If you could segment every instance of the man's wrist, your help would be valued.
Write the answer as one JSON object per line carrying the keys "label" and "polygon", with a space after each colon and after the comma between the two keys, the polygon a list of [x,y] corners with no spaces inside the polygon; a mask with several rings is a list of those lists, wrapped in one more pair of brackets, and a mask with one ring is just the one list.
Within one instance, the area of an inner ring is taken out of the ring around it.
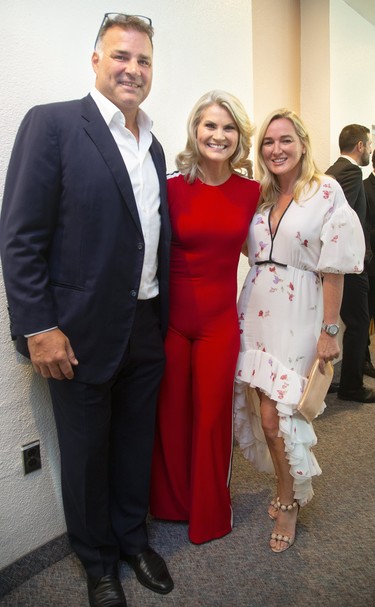
{"label": "man's wrist", "polygon": [[48,332],[58,328],[57,326],[56,326],[33,333],[24,335],[25,338],[27,338],[40,334]]}

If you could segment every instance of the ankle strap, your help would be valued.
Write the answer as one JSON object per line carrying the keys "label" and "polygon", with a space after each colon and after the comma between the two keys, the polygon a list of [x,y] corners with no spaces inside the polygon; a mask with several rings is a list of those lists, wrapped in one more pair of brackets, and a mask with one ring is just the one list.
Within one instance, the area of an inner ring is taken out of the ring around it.
{"label": "ankle strap", "polygon": [[297,501],[293,501],[293,503],[289,504],[283,504],[279,501],[279,497],[277,497],[276,501],[276,505],[277,509],[281,509],[283,511],[290,511],[297,507],[298,505]]}

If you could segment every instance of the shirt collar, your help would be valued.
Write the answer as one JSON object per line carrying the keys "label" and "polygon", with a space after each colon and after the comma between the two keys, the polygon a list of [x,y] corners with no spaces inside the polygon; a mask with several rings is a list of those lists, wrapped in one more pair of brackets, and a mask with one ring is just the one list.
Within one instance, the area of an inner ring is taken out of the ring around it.
{"label": "shirt collar", "polygon": [[350,161],[353,164],[357,166],[359,166],[357,162],[352,158],[349,156],[342,154],[341,157],[346,159]]}
{"label": "shirt collar", "polygon": [[[114,104],[95,87],[89,92],[98,107],[99,110],[108,127],[112,120],[120,120],[126,127],[126,121],[125,117],[115,104]],[[139,107],[137,117],[137,122],[140,129],[150,132],[153,125],[151,118]]]}

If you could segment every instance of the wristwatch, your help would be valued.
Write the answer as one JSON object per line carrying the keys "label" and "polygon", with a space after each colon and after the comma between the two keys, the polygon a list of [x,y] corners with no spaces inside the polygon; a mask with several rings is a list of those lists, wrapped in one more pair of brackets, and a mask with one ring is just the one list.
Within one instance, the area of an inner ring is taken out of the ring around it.
{"label": "wristwatch", "polygon": [[336,324],[327,324],[323,322],[322,325],[322,330],[326,332],[327,334],[331,336],[335,336],[338,334],[339,330],[339,326]]}

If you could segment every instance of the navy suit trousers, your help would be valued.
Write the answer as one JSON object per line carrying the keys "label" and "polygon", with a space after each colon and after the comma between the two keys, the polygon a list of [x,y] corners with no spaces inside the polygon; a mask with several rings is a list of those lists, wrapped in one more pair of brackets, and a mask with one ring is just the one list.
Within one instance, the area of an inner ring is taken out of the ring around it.
{"label": "navy suit trousers", "polygon": [[369,283],[367,273],[357,274],[347,274],[344,278],[344,289],[340,315],[346,326],[343,338],[343,353],[340,384],[340,391],[353,390],[363,387],[363,371],[368,343],[369,335],[369,320],[368,299]]}
{"label": "navy suit trousers", "polygon": [[106,383],[97,385],[81,383],[74,380],[49,380],[61,454],[61,467],[63,502],[69,538],[72,546],[90,576],[99,577],[111,573],[118,562],[120,553],[136,554],[144,550],[148,544],[147,531],[145,521],[148,511],[150,475],[156,407],[159,386],[165,363],[164,351],[156,300],[138,301],[135,320],[123,360],[114,376]]}

